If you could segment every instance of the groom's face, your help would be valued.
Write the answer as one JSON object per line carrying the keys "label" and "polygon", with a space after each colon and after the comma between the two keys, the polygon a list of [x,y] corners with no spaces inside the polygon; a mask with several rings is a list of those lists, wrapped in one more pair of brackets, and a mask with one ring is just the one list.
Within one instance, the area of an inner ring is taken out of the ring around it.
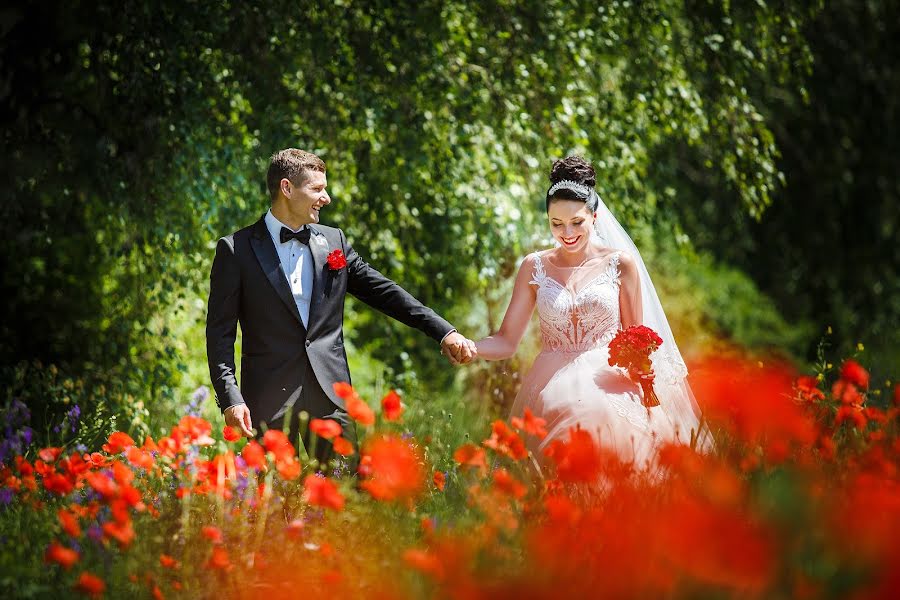
{"label": "groom's face", "polygon": [[327,181],[325,173],[317,171],[307,171],[305,180],[301,184],[296,186],[286,179],[282,180],[282,190],[286,198],[290,212],[305,224],[319,222],[319,213],[322,207],[330,204],[331,200],[326,190]]}

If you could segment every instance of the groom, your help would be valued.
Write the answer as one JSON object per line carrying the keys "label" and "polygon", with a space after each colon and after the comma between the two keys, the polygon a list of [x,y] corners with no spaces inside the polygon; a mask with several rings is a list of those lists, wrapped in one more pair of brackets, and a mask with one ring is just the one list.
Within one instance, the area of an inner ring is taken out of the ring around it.
{"label": "groom", "polygon": [[[211,270],[206,335],[209,368],[219,408],[223,411],[226,423],[251,438],[254,423],[265,422],[268,428],[284,429],[286,414],[291,414],[290,432],[297,432],[301,410],[312,418],[331,419],[342,425],[344,437],[356,445],[356,433],[342,399],[334,392],[333,383],[350,381],[342,329],[345,294],[349,292],[367,304],[435,339],[453,364],[465,364],[475,358],[474,344],[455,331],[452,325],[365,262],[350,245],[342,230],[318,224],[320,211],[332,202],[326,189],[326,164],[313,154],[290,147],[271,156],[266,180],[272,208],[257,222],[219,240]],[[234,347],[238,322],[242,330],[241,383],[237,382]],[[323,465],[331,456],[331,445],[318,439],[315,455]]]}

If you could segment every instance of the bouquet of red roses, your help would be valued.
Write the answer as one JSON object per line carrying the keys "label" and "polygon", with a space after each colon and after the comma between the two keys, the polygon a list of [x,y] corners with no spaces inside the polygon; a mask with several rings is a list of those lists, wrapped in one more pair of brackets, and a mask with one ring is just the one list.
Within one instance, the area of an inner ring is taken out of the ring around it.
{"label": "bouquet of red roses", "polygon": [[655,331],[648,327],[641,325],[635,325],[619,331],[609,345],[609,365],[625,368],[631,379],[640,385],[643,392],[642,404],[646,407],[658,406],[660,404],[657,396],[653,389],[655,375],[653,371],[650,356],[662,344],[662,340]]}

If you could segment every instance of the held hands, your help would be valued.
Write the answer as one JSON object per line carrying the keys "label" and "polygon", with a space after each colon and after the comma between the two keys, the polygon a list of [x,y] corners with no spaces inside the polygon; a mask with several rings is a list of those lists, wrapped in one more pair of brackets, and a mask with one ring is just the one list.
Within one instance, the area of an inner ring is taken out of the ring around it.
{"label": "held hands", "polygon": [[252,423],[249,409],[246,404],[240,404],[226,409],[224,413],[225,423],[229,426],[240,431],[242,435],[248,438],[252,438],[254,434],[252,430]]}
{"label": "held hands", "polygon": [[447,356],[452,365],[468,364],[473,361],[477,356],[477,349],[473,341],[463,336],[457,332],[453,332],[445,337],[441,344],[441,353]]}

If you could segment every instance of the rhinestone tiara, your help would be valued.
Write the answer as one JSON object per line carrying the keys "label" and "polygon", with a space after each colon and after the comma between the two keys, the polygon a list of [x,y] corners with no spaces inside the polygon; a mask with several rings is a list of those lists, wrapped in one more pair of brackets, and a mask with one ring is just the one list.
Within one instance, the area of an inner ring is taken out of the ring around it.
{"label": "rhinestone tiara", "polygon": [[562,180],[552,185],[546,195],[551,196],[557,191],[561,189],[568,189],[576,192],[581,195],[590,196],[591,189],[589,186],[569,180]]}

